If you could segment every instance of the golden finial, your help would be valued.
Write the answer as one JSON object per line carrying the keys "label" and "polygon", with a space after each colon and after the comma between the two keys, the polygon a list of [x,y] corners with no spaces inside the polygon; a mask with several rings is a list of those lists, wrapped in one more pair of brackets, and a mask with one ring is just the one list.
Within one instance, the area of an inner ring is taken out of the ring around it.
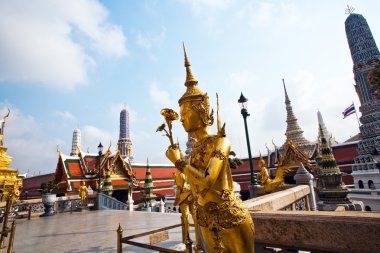
{"label": "golden finial", "polygon": [[76,146],[78,153],[82,153],[81,152],[80,148],[78,144],[76,144]]}
{"label": "golden finial", "polygon": [[353,13],[355,9],[353,6],[351,6],[347,5],[347,9],[345,10],[345,14],[348,14],[349,15]]}
{"label": "golden finial", "polygon": [[57,145],[56,148],[57,153],[60,155],[61,155],[61,152],[59,148],[59,145]]}
{"label": "golden finial", "polygon": [[272,143],[276,149],[276,147],[277,147],[275,143],[274,144],[274,139],[272,139]]}
{"label": "golden finial", "polygon": [[109,147],[107,151],[111,151],[110,150],[112,144],[112,141],[110,139],[110,142]]}
{"label": "golden finial", "polygon": [[10,114],[10,110],[11,109],[7,108],[8,109],[8,113],[3,117],[2,122],[3,123],[5,123],[7,116],[8,118]]}
{"label": "golden finial", "polygon": [[268,154],[269,154],[270,149],[269,148],[267,145],[267,143],[265,143],[265,146],[267,150]]}
{"label": "golden finial", "polygon": [[188,59],[185,46],[183,42],[184,58],[184,65],[186,68],[186,72],[187,74],[185,84],[186,87],[193,86],[197,85],[198,81],[196,79],[193,75],[190,67],[191,65]]}

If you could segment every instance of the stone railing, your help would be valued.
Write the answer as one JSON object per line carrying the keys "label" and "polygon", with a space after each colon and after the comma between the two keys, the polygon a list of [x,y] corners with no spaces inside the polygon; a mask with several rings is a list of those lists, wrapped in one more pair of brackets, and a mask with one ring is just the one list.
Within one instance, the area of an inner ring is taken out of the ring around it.
{"label": "stone railing", "polygon": [[[38,216],[44,212],[44,206],[41,199],[31,199],[27,200],[17,201],[13,206],[12,210],[11,217],[22,218],[28,216]],[[56,213],[71,212],[80,210],[81,206],[81,201],[78,195],[72,195],[74,196],[57,197],[57,201],[54,207],[54,212]],[[89,196],[86,201],[88,206],[94,206],[96,202],[96,196]],[[0,217],[4,212],[3,208],[0,207]]]}
{"label": "stone railing", "polygon": [[124,210],[128,210],[128,205],[116,199],[102,193],[99,193],[98,200],[97,198],[98,208],[100,210],[105,209]]}
{"label": "stone railing", "polygon": [[245,205],[247,206],[250,211],[264,211],[287,210],[310,210],[310,187],[306,185],[300,185],[292,188],[262,196],[244,201]]}
{"label": "stone railing", "polygon": [[379,252],[380,244],[380,213],[376,212],[362,212],[348,211],[336,212],[314,211],[258,211],[256,212],[251,212],[254,222],[255,228],[255,253],[276,252],[288,253],[304,251],[314,253],[338,253],[368,253]]}
{"label": "stone railing", "polygon": [[380,189],[349,189],[349,193],[351,196],[355,194],[364,195],[370,195],[375,196],[380,195]]}

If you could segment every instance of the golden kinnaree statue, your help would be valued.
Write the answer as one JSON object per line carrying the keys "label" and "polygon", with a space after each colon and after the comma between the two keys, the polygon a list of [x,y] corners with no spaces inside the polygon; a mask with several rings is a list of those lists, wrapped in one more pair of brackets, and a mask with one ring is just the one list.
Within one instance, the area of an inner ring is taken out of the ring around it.
{"label": "golden kinnaree statue", "polygon": [[[181,172],[176,173],[172,173],[177,187],[176,193],[176,197],[173,205],[179,205],[182,215],[181,217],[182,221],[182,239],[183,243],[190,239],[189,232],[189,213],[193,217],[194,223],[194,227],[198,228],[198,224],[196,218],[195,202],[195,198],[192,193],[186,179],[186,175]],[[198,229],[195,229],[196,244],[195,244],[197,249],[201,248],[200,241],[198,233]]]}
{"label": "golden kinnaree statue", "polygon": [[260,154],[260,158],[258,163],[259,165],[260,170],[260,174],[261,180],[260,178],[261,183],[264,187],[264,191],[267,193],[270,193],[275,191],[280,187],[285,185],[284,180],[284,175],[290,170],[285,166],[280,166],[277,168],[276,175],[274,179],[271,179],[268,172],[265,161]]}
{"label": "golden kinnaree statue", "polygon": [[210,113],[209,97],[196,86],[198,82],[193,75],[191,71],[189,62],[184,47],[185,60],[185,64],[187,75],[185,85],[188,89],[179,100],[180,110],[180,119],[186,132],[191,133],[195,136],[195,141],[187,162],[184,160],[184,156],[177,145],[170,145],[166,153],[169,160],[175,164],[176,168],[185,174],[190,185],[191,189],[197,200],[197,207],[196,218],[201,229],[201,233],[207,252],[224,252],[247,253],[254,251],[254,228],[252,219],[247,209],[240,199],[236,197],[233,191],[233,184],[232,177],[228,161],[228,155],[230,151],[230,144],[228,140],[225,136],[224,129],[219,126],[219,118],[218,121],[218,135],[213,135],[207,127],[213,125],[213,112]]}
{"label": "golden kinnaree statue", "polygon": [[5,200],[10,196],[13,200],[11,201],[16,201],[19,197],[20,193],[20,189],[22,186],[22,180],[19,176],[18,170],[7,167],[12,163],[12,157],[6,154],[7,149],[4,145],[4,137],[6,121],[10,114],[9,108],[8,111],[1,121],[0,136],[0,192],[1,200]]}
{"label": "golden kinnaree statue", "polygon": [[85,206],[86,202],[87,194],[87,189],[86,185],[84,181],[83,182],[82,180],[81,185],[78,189],[78,192],[81,199],[81,205],[82,207]]}

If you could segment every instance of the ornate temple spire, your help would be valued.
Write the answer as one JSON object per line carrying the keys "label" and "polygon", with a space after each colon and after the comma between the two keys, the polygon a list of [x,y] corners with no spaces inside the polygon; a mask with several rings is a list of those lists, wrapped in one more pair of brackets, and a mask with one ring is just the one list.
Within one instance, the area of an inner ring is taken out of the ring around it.
{"label": "ornate temple spire", "polygon": [[129,123],[129,112],[128,112],[125,107],[120,113],[120,128],[119,133],[118,148],[123,158],[124,158],[128,157],[132,162],[131,151],[132,141],[130,140]]}
{"label": "ornate temple spire", "polygon": [[103,187],[102,188],[102,192],[107,195],[110,196],[112,196],[113,192],[113,188],[110,172],[109,168],[107,168],[106,171],[106,175],[104,181]]}
{"label": "ornate temple spire", "polygon": [[146,173],[143,190],[143,199],[146,204],[147,204],[147,208],[152,202],[155,202],[155,198],[156,196],[153,192],[154,184],[153,186],[153,181],[150,168],[149,165],[149,160],[147,157],[147,168]]}
{"label": "ornate temple spire", "polygon": [[377,75],[375,73],[380,70],[380,52],[377,46],[369,26],[365,18],[360,14],[350,12],[345,22],[345,29],[348,43],[353,63],[353,68],[355,83],[355,88],[361,104],[359,108],[361,114],[360,121],[362,124],[360,127],[360,140],[358,144],[358,155],[355,159],[355,163],[352,174],[356,185],[359,179],[365,179],[361,176],[364,172],[368,173],[379,172],[380,164],[378,158],[378,148],[380,145],[380,134],[378,130],[380,127],[380,95],[378,87],[378,82],[373,78]]}
{"label": "ornate temple spire", "polygon": [[73,132],[72,145],[72,149],[70,155],[71,156],[78,156],[79,154],[79,150],[81,146],[81,132],[79,128],[75,128]]}
{"label": "ornate temple spire", "polygon": [[149,160],[147,157],[147,166],[145,179],[144,184],[144,188],[151,188],[155,187],[153,185],[153,180],[151,175],[151,171],[149,165]]}
{"label": "ornate temple spire", "polygon": [[320,152],[322,156],[319,162],[319,166],[320,168],[319,173],[319,177],[321,180],[322,186],[318,193],[320,200],[326,203],[332,203],[336,204],[343,203],[347,203],[348,199],[347,198],[348,190],[345,186],[342,181],[342,173],[339,168],[336,161],[331,148],[329,144],[324,135],[321,124],[319,125],[320,145]]}
{"label": "ornate temple spire", "polygon": [[326,139],[326,140],[331,142],[331,144],[336,144],[338,143],[329,131],[328,131],[323,119],[322,116],[321,112],[318,109],[317,115],[318,119],[318,123],[321,128],[324,135]]}
{"label": "ornate temple spire", "polygon": [[[298,121],[294,114],[292,107],[291,102],[288,96],[286,88],[284,79],[282,79],[284,88],[285,96],[285,101],[287,114],[287,118],[286,123],[287,121],[287,127],[286,132],[285,134],[287,139],[291,140],[292,142],[298,146],[303,146],[313,144],[309,141],[304,138],[303,134],[304,131],[303,131],[298,124]],[[286,140],[285,142],[284,146],[286,144]]]}
{"label": "ornate temple spire", "polygon": [[283,83],[284,90],[285,94],[285,102],[286,104],[290,104],[291,102],[288,96],[285,83],[284,79],[282,79]]}
{"label": "ornate temple spire", "polygon": [[361,14],[349,12],[349,16],[347,18],[345,22],[345,28],[352,59],[354,64],[354,72],[356,67],[362,67],[360,65],[367,63],[368,64],[374,60],[378,60],[380,56],[380,52],[377,46],[369,26],[365,18]]}
{"label": "ornate temple spire", "polygon": [[191,139],[193,135],[192,133],[188,133],[188,139],[186,143],[186,148],[187,146],[185,153],[186,154],[185,157],[185,161],[188,161],[189,156],[191,151],[193,147],[193,143]]}
{"label": "ornate temple spire", "polygon": [[335,158],[333,154],[330,146],[327,140],[323,130],[322,125],[319,124],[320,145],[320,153],[322,157],[320,164],[320,175],[323,176],[338,174],[340,175],[342,174],[336,162]]}

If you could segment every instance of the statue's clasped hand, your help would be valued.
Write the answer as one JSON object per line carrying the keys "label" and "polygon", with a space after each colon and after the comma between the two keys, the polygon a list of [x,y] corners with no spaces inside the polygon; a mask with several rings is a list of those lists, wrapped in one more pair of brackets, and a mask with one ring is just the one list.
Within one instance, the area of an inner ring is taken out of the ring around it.
{"label": "statue's clasped hand", "polygon": [[186,163],[184,159],[184,155],[181,152],[178,146],[179,145],[173,144],[175,145],[170,145],[167,150],[166,153],[167,158],[174,164],[175,164],[176,168],[180,170],[180,171],[184,171],[183,170],[186,165]]}
{"label": "statue's clasped hand", "polygon": [[173,163],[174,163],[178,160],[182,158],[181,153],[178,146],[178,145],[173,144],[175,145],[170,145],[167,150],[166,153],[167,158]]}

